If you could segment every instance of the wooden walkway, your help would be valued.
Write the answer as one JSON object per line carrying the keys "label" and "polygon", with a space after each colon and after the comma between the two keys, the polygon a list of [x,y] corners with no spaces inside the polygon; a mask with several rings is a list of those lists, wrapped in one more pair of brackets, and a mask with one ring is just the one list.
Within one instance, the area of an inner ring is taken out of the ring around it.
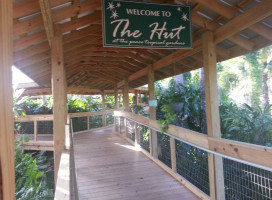
{"label": "wooden walkway", "polygon": [[184,187],[149,159],[123,139],[113,134],[113,128],[106,128],[76,135],[75,136],[74,144],[75,148],[75,159],[78,179],[79,199],[82,200],[86,199],[99,200],[199,200],[196,196]]}

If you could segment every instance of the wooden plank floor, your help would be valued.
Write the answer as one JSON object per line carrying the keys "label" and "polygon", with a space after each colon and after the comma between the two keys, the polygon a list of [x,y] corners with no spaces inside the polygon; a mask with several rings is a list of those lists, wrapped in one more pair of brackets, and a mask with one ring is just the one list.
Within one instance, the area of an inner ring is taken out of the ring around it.
{"label": "wooden plank floor", "polygon": [[75,148],[75,158],[77,173],[79,194],[80,200],[88,199],[97,200],[181,200],[198,200],[198,198],[173,178],[140,152],[123,139],[113,134],[113,128],[106,128],[76,135],[75,136],[74,144]]}

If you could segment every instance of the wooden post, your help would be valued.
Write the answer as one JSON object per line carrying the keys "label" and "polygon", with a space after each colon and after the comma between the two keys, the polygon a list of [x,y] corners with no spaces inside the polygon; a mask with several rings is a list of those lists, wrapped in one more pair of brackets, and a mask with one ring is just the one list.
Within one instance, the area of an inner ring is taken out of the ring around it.
{"label": "wooden post", "polygon": [[128,121],[125,117],[124,120],[124,124],[125,132],[125,136],[128,137]]}
{"label": "wooden post", "polygon": [[139,134],[138,123],[135,122],[135,146],[138,146],[140,144],[139,141]]}
{"label": "wooden post", "polygon": [[121,135],[121,117],[119,117],[119,122],[118,120],[119,124],[119,132]]}
{"label": "wooden post", "polygon": [[[117,110],[119,106],[118,97],[118,90],[117,85],[115,85],[114,90],[115,105],[115,110]],[[117,117],[114,117],[114,129],[116,133],[117,131]]]}
{"label": "wooden post", "polygon": [[138,91],[139,90],[135,90],[135,104],[138,105],[139,104]]}
{"label": "wooden post", "polygon": [[128,82],[129,81],[125,80],[124,91],[123,98],[124,106],[124,110],[127,112],[129,112],[129,87]]}
{"label": "wooden post", "polygon": [[177,172],[176,159],[176,154],[175,139],[172,137],[170,137],[170,144],[171,160],[171,167],[173,172]]}
{"label": "wooden post", "polygon": [[34,141],[37,141],[37,120],[34,120]]}
{"label": "wooden post", "polygon": [[105,93],[103,90],[101,95],[102,97],[102,114],[103,112],[102,117],[102,126],[105,127],[106,125],[106,117],[105,112],[106,114],[105,103]]}
{"label": "wooden post", "polygon": [[55,177],[55,181],[57,180],[57,176],[59,167],[60,160],[62,152],[65,148],[65,127],[67,119],[67,109],[66,104],[67,98],[66,87],[67,89],[66,82],[66,78],[63,59],[63,46],[62,35],[60,31],[56,28],[56,32],[52,40],[51,58],[52,68],[52,85],[53,103],[54,135],[54,159],[55,163],[54,165]]}
{"label": "wooden post", "polygon": [[[217,138],[221,138],[220,120],[219,113],[217,82],[216,59],[215,44],[213,41],[213,32],[207,32],[203,34],[202,43],[203,41],[203,60],[205,76],[205,87],[206,107],[207,127],[209,136]],[[224,184],[223,165],[222,157],[210,154],[208,156],[210,187],[210,195],[212,200],[214,199],[219,200],[224,200],[225,198]]]}
{"label": "wooden post", "polygon": [[1,177],[0,186],[0,200],[15,200],[15,185],[14,150],[14,128],[13,113],[12,109],[13,105],[12,90],[12,73],[11,69],[13,60],[13,19],[13,1],[7,0],[1,0],[0,3],[0,69],[0,179]]}
{"label": "wooden post", "polygon": [[[155,82],[154,75],[154,71],[152,66],[151,64],[148,68],[148,84],[149,96],[149,100],[156,100],[155,96],[154,83]],[[150,130],[150,153],[153,157],[158,158],[157,143],[157,132],[153,130]],[[150,119],[152,119],[156,120],[156,107],[154,106],[149,106],[150,115]]]}
{"label": "wooden post", "polygon": [[118,90],[117,85],[115,85],[114,90],[115,104],[115,109],[117,110],[119,108],[118,95]]}
{"label": "wooden post", "polygon": [[90,125],[89,120],[90,122],[90,116],[87,116],[87,130],[90,130]]}

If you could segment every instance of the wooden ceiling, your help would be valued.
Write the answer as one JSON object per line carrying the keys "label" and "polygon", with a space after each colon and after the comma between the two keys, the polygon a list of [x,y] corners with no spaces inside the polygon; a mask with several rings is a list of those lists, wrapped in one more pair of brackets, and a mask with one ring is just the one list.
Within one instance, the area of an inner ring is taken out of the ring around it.
{"label": "wooden ceiling", "polygon": [[145,49],[117,48],[103,47],[102,40],[102,25],[101,0],[49,0],[14,0],[14,65],[24,73],[30,77],[42,88],[51,87],[50,42],[49,38],[52,33],[52,25],[57,23],[63,35],[64,57],[68,87],[106,90],[113,89],[114,85],[123,86],[124,79],[128,79],[131,88],[135,88],[147,83],[147,66],[153,65],[156,80],[164,78],[202,67],[202,48],[201,35],[206,31],[214,31],[218,62],[265,47],[272,44],[272,0],[164,0],[156,0],[151,2],[190,5],[192,11],[193,49],[187,50]]}

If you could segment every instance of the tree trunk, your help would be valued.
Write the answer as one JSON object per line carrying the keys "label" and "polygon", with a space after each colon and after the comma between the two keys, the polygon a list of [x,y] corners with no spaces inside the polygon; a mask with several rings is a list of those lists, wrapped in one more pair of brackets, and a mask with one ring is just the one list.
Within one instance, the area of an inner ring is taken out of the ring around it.
{"label": "tree trunk", "polygon": [[269,95],[268,80],[268,74],[269,73],[265,72],[263,74],[263,88],[264,102],[264,106],[270,105],[269,104]]}
{"label": "tree trunk", "polygon": [[249,65],[249,69],[251,82],[252,83],[251,100],[251,106],[256,107],[260,106],[261,103],[260,98],[262,94],[262,68],[258,62],[257,58],[257,54],[258,53],[254,52],[246,55],[247,61]]}
{"label": "tree trunk", "polygon": [[180,85],[185,85],[186,84],[186,80],[185,79],[184,74],[178,74],[180,75],[176,75],[174,78],[175,84],[175,91],[178,92],[184,88],[180,87]]}

